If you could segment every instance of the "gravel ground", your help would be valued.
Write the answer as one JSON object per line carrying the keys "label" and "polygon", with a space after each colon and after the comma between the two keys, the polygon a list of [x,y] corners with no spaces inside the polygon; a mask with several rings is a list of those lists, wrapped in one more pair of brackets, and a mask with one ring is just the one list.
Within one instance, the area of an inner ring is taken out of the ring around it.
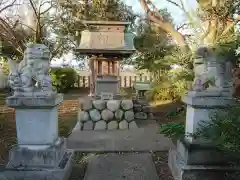
{"label": "gravel ground", "polygon": [[168,152],[154,152],[153,151],[152,156],[158,175],[160,180],[173,180],[173,179],[170,169],[169,169],[167,161],[168,161]]}

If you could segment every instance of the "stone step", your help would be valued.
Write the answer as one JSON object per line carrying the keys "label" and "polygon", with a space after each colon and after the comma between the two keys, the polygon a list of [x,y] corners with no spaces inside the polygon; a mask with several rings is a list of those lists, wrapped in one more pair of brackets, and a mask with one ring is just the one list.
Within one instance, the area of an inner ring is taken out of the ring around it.
{"label": "stone step", "polygon": [[142,121],[143,125],[139,125],[138,124],[139,128],[132,130],[122,130],[116,129],[118,130],[96,131],[80,131],[79,126],[74,128],[74,130],[68,138],[67,143],[67,149],[75,149],[76,151],[89,152],[112,152],[121,151],[127,152],[132,151],[130,152],[142,151],[149,152],[149,148],[153,151],[163,151],[170,150],[168,149],[174,146],[171,140],[167,138],[163,135],[159,134],[159,127],[157,123],[152,121],[151,122],[147,121]]}
{"label": "stone step", "polygon": [[152,160],[151,154],[149,153],[144,153],[136,154],[138,153],[117,154],[112,153],[108,154],[104,154],[98,155],[92,158],[88,164],[86,173],[84,177],[84,180],[97,180],[101,179],[106,180],[159,180],[155,166]]}

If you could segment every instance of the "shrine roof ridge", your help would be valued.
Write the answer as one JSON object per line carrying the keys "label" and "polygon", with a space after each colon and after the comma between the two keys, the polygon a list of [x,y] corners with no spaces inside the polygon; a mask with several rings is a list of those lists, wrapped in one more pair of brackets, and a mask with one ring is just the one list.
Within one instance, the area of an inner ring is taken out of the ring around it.
{"label": "shrine roof ridge", "polygon": [[85,20],[81,21],[83,24],[94,25],[125,25],[126,26],[131,24],[131,22],[125,21],[90,21]]}

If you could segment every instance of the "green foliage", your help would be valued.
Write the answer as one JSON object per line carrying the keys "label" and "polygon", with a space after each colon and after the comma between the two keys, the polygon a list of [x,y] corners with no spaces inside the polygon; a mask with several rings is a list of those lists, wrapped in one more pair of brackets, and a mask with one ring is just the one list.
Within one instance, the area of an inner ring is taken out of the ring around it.
{"label": "green foliage", "polygon": [[[135,39],[135,46],[138,51],[138,55],[136,59],[135,60],[135,65],[137,69],[147,69],[151,72],[155,72],[159,70],[160,69],[170,69],[171,61],[169,64],[169,61],[165,60],[164,57],[171,54],[175,50],[175,45],[172,44],[170,39],[167,35],[162,29],[144,21],[145,22],[140,22],[138,26],[136,27],[137,35]],[[169,21],[171,22],[172,20],[171,14],[166,10],[168,9],[161,9],[160,11],[163,16]]]}
{"label": "green foliage", "polygon": [[[128,6],[119,0],[85,0],[81,2],[64,1],[60,4],[63,14],[58,21],[57,18],[51,26],[55,33],[61,37],[68,36],[76,37],[76,41],[80,41],[81,37],[81,33],[80,32],[88,28],[85,24],[81,23],[82,20],[86,20],[97,21],[101,20],[101,21],[105,20],[114,21],[127,21],[134,22],[136,16],[133,11],[131,7]],[[60,28],[58,24],[60,19],[62,26]]]}
{"label": "green foliage", "polygon": [[160,126],[160,133],[165,135],[165,136],[173,139],[177,139],[183,137],[184,137],[185,127],[184,123],[169,122],[171,123],[164,124]]}
{"label": "green foliage", "polygon": [[72,88],[74,87],[74,83],[76,82],[77,78],[77,74],[75,70],[71,68],[52,68],[50,71],[51,76],[53,81],[53,86],[56,88],[57,92],[66,93]]}
{"label": "green foliage", "polygon": [[211,113],[210,116],[210,121],[203,120],[199,125],[200,126],[196,133],[192,136],[203,138],[201,139],[209,141],[211,142],[218,148],[228,153],[228,154],[232,154],[237,157],[239,157],[240,151],[240,106],[238,105],[239,106],[228,108],[225,112],[221,111],[216,111]]}
{"label": "green foliage", "polygon": [[7,62],[6,59],[0,56],[0,63],[2,63],[3,69],[4,74],[7,75],[9,74],[9,67]]}
{"label": "green foliage", "polygon": [[147,98],[152,101],[160,101],[169,100],[176,101],[181,99],[182,95],[184,95],[186,91],[191,83],[193,78],[193,74],[192,71],[180,68],[179,69],[163,72],[161,76],[158,80],[153,83],[153,87],[151,91],[147,93]]}

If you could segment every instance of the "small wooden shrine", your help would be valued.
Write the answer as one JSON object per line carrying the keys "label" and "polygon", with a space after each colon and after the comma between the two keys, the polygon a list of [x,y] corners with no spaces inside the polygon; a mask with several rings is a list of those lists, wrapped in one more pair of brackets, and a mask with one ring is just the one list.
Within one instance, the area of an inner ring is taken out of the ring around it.
{"label": "small wooden shrine", "polygon": [[111,93],[114,95],[118,94],[120,89],[120,76],[119,78],[120,70],[120,62],[123,58],[127,58],[135,52],[134,41],[134,35],[131,33],[127,33],[126,29],[130,24],[129,22],[109,21],[82,21],[89,29],[82,31],[81,36],[80,46],[76,49],[76,53],[89,56],[89,66],[91,71],[91,75],[90,82],[91,83],[90,90],[90,94],[99,96],[103,92]]}

